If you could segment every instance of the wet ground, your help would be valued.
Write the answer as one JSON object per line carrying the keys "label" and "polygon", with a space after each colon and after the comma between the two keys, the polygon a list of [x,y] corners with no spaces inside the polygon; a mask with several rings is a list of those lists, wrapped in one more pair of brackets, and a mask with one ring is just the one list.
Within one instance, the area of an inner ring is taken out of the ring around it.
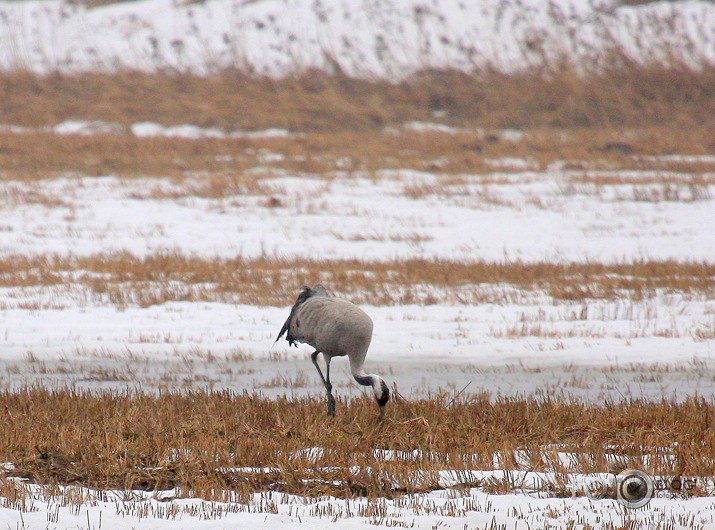
{"label": "wet ground", "polygon": [[[665,399],[679,401],[696,394],[709,400],[715,393],[715,368],[709,363],[695,360],[685,364],[637,364],[602,366],[548,365],[539,367],[520,365],[489,366],[451,362],[429,361],[415,364],[404,361],[370,364],[368,368],[383,377],[391,388],[407,399],[416,399],[443,394],[465,398],[472,394],[487,392],[492,399],[501,396],[551,396],[572,398],[597,403],[635,399],[658,400]],[[269,397],[319,394],[323,391],[321,382],[308,357],[293,355],[267,359],[186,358],[180,359],[148,357],[57,360],[32,360],[0,361],[0,387],[7,391],[30,386],[40,386],[53,389],[68,388],[85,390],[159,392],[183,392],[193,390],[228,390],[239,393],[257,393]],[[335,396],[345,398],[358,395],[367,389],[356,384],[350,375],[347,361],[336,357],[330,367]]]}

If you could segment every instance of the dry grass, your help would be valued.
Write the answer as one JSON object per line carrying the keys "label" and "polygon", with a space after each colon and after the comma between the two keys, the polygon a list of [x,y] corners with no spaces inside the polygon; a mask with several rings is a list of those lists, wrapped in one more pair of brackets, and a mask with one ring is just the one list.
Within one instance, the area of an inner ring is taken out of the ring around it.
{"label": "dry grass", "polygon": [[104,120],[127,124],[148,119],[169,125],[189,123],[226,129],[261,129],[274,126],[304,131],[368,130],[413,120],[431,120],[436,112],[452,124],[502,128],[569,127],[634,127],[674,125],[684,130],[694,126],[712,126],[715,113],[715,65],[704,63],[699,71],[678,63],[645,66],[634,63],[626,53],[616,53],[597,67],[578,66],[586,71],[578,74],[574,67],[563,64],[545,65],[518,74],[506,75],[487,70],[470,74],[453,71],[425,71],[402,83],[359,80],[312,71],[277,81],[230,70],[210,77],[166,73],[153,75],[136,72],[42,76],[21,71],[0,74],[0,123],[42,126],[69,119]]}
{"label": "dry grass", "polygon": [[[323,402],[317,399],[273,400],[224,392],[161,395],[90,393],[35,389],[0,395],[0,408],[13,428],[0,430],[0,458],[17,466],[8,474],[25,477],[37,483],[82,485],[103,489],[179,489],[179,496],[214,498],[229,489],[236,495],[269,490],[312,496],[333,495],[340,497],[394,497],[406,493],[443,489],[437,471],[452,470],[469,484],[469,470],[494,468],[496,458],[503,469],[559,470],[586,473],[613,471],[615,467],[637,466],[654,475],[702,477],[715,475],[715,437],[712,430],[713,405],[697,397],[680,404],[633,402],[596,406],[543,398],[490,400],[482,395],[464,396],[446,395],[410,402],[397,398],[385,422],[379,422],[372,399],[361,398],[341,403],[337,418],[325,418]],[[555,447],[570,454],[570,470],[555,461]],[[519,485],[491,485],[495,493],[517,490]]]}
{"label": "dry grass", "polygon": [[[481,174],[486,183],[495,180],[494,171],[509,173],[524,171],[523,166],[504,163],[496,166],[494,161],[522,159],[534,170],[545,170],[555,163],[567,170],[612,170],[624,169],[661,171],[666,179],[669,170],[692,173],[706,184],[707,176],[696,176],[714,171],[715,162],[706,157],[693,157],[689,162],[657,156],[674,152],[692,155],[706,155],[713,151],[711,127],[694,127],[686,131],[675,128],[656,127],[636,130],[605,128],[563,130],[551,128],[541,128],[513,138],[498,130],[460,129],[451,134],[437,131],[385,130],[370,132],[344,130],[328,133],[320,132],[276,138],[190,139],[157,137],[137,138],[128,132],[90,135],[58,135],[45,130],[18,134],[0,130],[0,179],[20,180],[72,175],[97,175],[173,177],[188,184],[188,193],[209,197],[233,195],[256,189],[256,181],[273,171],[330,178],[357,172],[367,176],[383,169],[413,169],[456,178],[463,174]],[[630,150],[626,152],[606,148],[614,144],[628,145]]]}
{"label": "dry grass", "polygon": [[692,173],[652,170],[641,172],[631,175],[620,172],[586,172],[570,176],[560,188],[564,195],[582,194],[596,196],[603,200],[658,202],[668,201],[679,202],[690,202],[711,199],[709,186],[715,183],[715,173]]}
{"label": "dry grass", "polygon": [[201,77],[188,74],[160,74],[152,75],[136,72],[105,74],[60,75],[45,77],[25,72],[0,74],[0,97],[7,98],[0,114],[0,122],[28,125],[42,125],[70,119],[108,120],[124,124],[150,120],[170,125],[192,123],[200,126],[250,130],[277,127],[308,131],[312,130],[363,129],[406,120],[423,118],[429,115],[427,109],[420,109],[420,98],[410,97],[410,91],[388,84],[329,77],[317,72],[310,72],[301,77],[278,80],[254,77],[234,71],[211,77]]}
{"label": "dry grass", "polygon": [[[64,175],[170,176],[176,179],[177,189],[148,189],[151,197],[265,195],[266,206],[281,207],[281,200],[259,180],[270,172],[317,176],[328,181],[337,174],[369,176],[382,169],[414,169],[437,173],[436,184],[406,185],[407,196],[461,194],[465,174],[479,174],[485,185],[509,171],[489,161],[518,156],[540,171],[550,167],[582,172],[569,178],[561,192],[593,194],[616,200],[683,201],[708,199],[714,164],[708,160],[649,158],[674,153],[701,155],[715,153],[715,67],[706,64],[700,72],[676,65],[642,67],[616,55],[607,68],[580,75],[563,64],[510,76],[494,73],[425,72],[401,84],[330,77],[315,72],[278,81],[233,72],[202,78],[189,75],[125,73],[40,76],[24,72],[0,73],[0,122],[39,128],[69,119],[109,121],[125,129],[91,136],[0,132],[0,178],[7,180],[44,179]],[[567,494],[558,473],[613,472],[614,466],[637,467],[663,477],[706,477],[715,475],[714,404],[697,397],[683,402],[583,404],[547,397],[489,399],[486,395],[441,395],[408,403],[397,394],[385,422],[378,422],[374,402],[364,397],[340,403],[338,417],[327,420],[321,398],[270,400],[246,394],[192,392],[160,395],[34,390],[0,394],[0,412],[9,428],[0,429],[0,460],[16,466],[5,473],[45,485],[50,496],[56,483],[117,490],[177,488],[176,496],[245,501],[251,492],[276,491],[308,496],[369,497],[374,501],[361,517],[384,518],[382,499],[443,488],[439,472],[449,470],[462,479],[456,490],[479,486],[492,493],[519,491],[526,486],[509,475],[482,482],[469,471],[496,467],[557,472],[557,478],[540,489],[550,495]],[[380,305],[421,303],[509,303],[509,289],[537,291],[558,300],[640,300],[664,292],[715,298],[715,263],[640,261],[628,263],[463,263],[437,259],[373,262],[345,260],[208,259],[169,251],[141,258],[125,253],[86,256],[6,256],[0,259],[0,287],[81,286],[115,306],[148,306],[174,300],[209,301],[285,306],[293,302],[297,286],[319,282],[356,302]],[[127,126],[147,119],[169,126],[187,123],[230,131],[280,127],[303,133],[292,137],[224,139],[135,138]],[[502,337],[564,337],[554,324],[520,322],[491,334]],[[63,196],[9,187],[0,201],[65,206]],[[28,492],[21,483],[0,477],[0,502],[5,507],[27,510]],[[463,128],[452,133],[393,130],[410,121],[435,121]],[[344,240],[424,240],[424,234],[357,234],[334,232]],[[91,381],[125,381],[134,375],[107,368],[90,373]],[[659,171],[637,181],[609,171],[655,169]],[[128,515],[147,517],[150,504],[121,505]],[[278,376],[266,386],[304,386],[307,382]],[[713,340],[715,329],[708,324],[695,331],[696,340]],[[176,517],[180,508],[169,502],[159,517]],[[65,492],[77,503],[86,502],[79,487]],[[558,451],[572,453],[570,470],[558,460]],[[584,387],[590,383],[576,373],[567,385]],[[501,200],[484,187],[484,202]],[[572,337],[593,337],[593,331],[574,331]],[[705,481],[695,494],[713,493]],[[261,511],[277,511],[275,504],[265,503]],[[527,132],[511,137],[505,127]],[[185,513],[213,519],[216,513]],[[388,459],[375,451],[397,451]],[[235,363],[247,357],[236,351]],[[171,340],[148,336],[138,340]]]}
{"label": "dry grass", "polygon": [[[250,143],[240,140],[204,140],[200,142],[182,139],[154,138],[139,139],[129,134],[116,134],[92,136],[60,136],[46,132],[25,134],[0,133],[0,169],[2,177],[22,180],[79,174],[94,175],[134,175],[185,176],[189,173],[200,171],[218,176],[228,172],[232,175],[240,174],[254,165],[255,157],[233,158],[235,152],[243,153]],[[206,188],[210,191],[210,180],[207,176]]]}
{"label": "dry grass", "polygon": [[179,300],[199,301],[204,300],[251,304],[284,306],[293,301],[296,287],[320,281],[339,294],[347,296],[357,303],[381,305],[448,302],[453,303],[506,303],[510,301],[503,292],[497,296],[488,286],[505,287],[539,291],[558,300],[613,299],[641,300],[661,292],[699,295],[710,298],[715,297],[715,265],[708,263],[665,261],[648,261],[618,264],[584,263],[528,263],[456,262],[438,259],[371,262],[356,260],[334,260],[329,265],[322,261],[298,259],[294,260],[205,258],[173,252],[166,252],[142,258],[126,253],[105,254],[83,257],[61,256],[11,256],[0,259],[0,285],[7,287],[83,285],[118,306],[145,306]]}

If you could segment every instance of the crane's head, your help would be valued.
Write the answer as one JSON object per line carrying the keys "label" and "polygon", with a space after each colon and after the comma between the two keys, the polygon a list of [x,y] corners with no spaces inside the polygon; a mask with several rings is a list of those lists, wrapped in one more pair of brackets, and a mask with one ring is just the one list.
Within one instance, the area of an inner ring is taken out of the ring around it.
{"label": "crane's head", "polygon": [[360,385],[367,386],[371,386],[380,411],[380,419],[384,418],[385,412],[385,408],[390,398],[390,394],[388,386],[380,376],[373,374],[363,374],[354,372],[354,378]]}
{"label": "crane's head", "polygon": [[373,390],[380,412],[380,419],[384,418],[385,412],[385,408],[389,400],[390,396],[389,388],[388,387],[384,380],[383,380],[378,376],[374,376],[375,380],[373,384]]}

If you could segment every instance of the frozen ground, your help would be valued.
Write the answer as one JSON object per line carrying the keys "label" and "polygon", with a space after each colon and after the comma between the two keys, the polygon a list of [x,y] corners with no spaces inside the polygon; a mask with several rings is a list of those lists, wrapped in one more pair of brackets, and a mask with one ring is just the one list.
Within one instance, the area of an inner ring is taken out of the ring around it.
{"label": "frozen ground", "polygon": [[[489,185],[478,175],[462,175],[459,184],[450,184],[438,174],[394,169],[371,176],[339,174],[330,179],[288,173],[267,163],[283,155],[265,152],[267,165],[256,170],[265,177],[253,193],[213,199],[196,197],[191,180],[72,177],[32,182],[0,181],[0,255],[92,254],[124,250],[140,256],[173,249],[188,255],[388,259],[414,257],[444,257],[466,260],[632,261],[640,258],[714,261],[715,251],[713,185],[688,185],[689,174],[635,171],[606,173],[622,184],[575,185],[570,171],[558,165],[540,171],[530,159],[495,159]],[[715,383],[714,341],[705,339],[715,328],[715,302],[698,295],[658,293],[642,300],[556,301],[542,293],[494,285],[465,287],[509,294],[499,303],[364,307],[375,320],[375,334],[366,367],[384,376],[404,397],[415,398],[442,391],[454,394],[486,391],[496,395],[557,394],[595,402],[635,398],[660,399],[713,394]],[[8,390],[39,383],[50,387],[159,390],[201,388],[256,392],[271,396],[322,392],[305,348],[272,343],[288,312],[289,299],[283,307],[259,307],[219,302],[173,302],[145,307],[119,307],[84,285],[0,288],[0,385]],[[641,523],[644,529],[673,521],[674,528],[711,527],[715,522],[715,499],[710,497],[687,500],[658,496],[645,510],[629,511],[613,501],[543,497],[538,493],[487,495],[482,489],[446,490],[389,500],[306,499],[274,493],[256,494],[250,503],[213,503],[192,499],[170,499],[172,492],[162,492],[157,499],[138,492],[84,492],[84,503],[66,503],[61,495],[30,485],[32,502],[22,509],[7,502],[0,510],[0,528],[185,528],[288,527],[334,523],[341,528],[403,524],[420,528],[490,528],[492,524],[515,528],[570,528]],[[345,398],[363,391],[350,379],[345,360],[334,361],[337,396]],[[377,502],[379,516],[360,516],[360,509]],[[439,300],[455,299],[457,293],[434,292]],[[280,197],[280,207],[269,207],[267,197]],[[143,125],[139,134],[164,134]],[[707,156],[693,162],[711,164]],[[197,134],[186,129],[171,134]]]}
{"label": "frozen ground", "polygon": [[[467,260],[631,261],[637,259],[715,260],[713,185],[692,185],[689,174],[637,171],[599,173],[624,181],[614,185],[573,185],[575,173],[558,164],[542,170],[531,159],[492,159],[493,175],[465,175],[457,185],[437,174],[404,170],[382,171],[376,175],[340,174],[330,179],[291,174],[269,166],[284,155],[264,151],[261,188],[252,194],[213,199],[197,197],[190,181],[82,176],[28,183],[4,178],[0,183],[0,255],[92,254],[125,250],[140,256],[173,249],[189,255],[388,259],[431,256]],[[487,65],[510,71],[564,56],[575,61],[594,58],[613,45],[641,61],[673,53],[688,61],[715,60],[715,4],[709,1],[656,2],[634,8],[616,6],[616,1],[556,0],[405,1],[213,0],[190,2],[143,0],[90,9],[56,0],[0,1],[0,69],[29,68],[38,72],[131,69],[177,69],[204,73],[236,66],[276,76],[314,66],[358,76],[398,79],[426,66],[470,69]],[[557,394],[590,401],[714,395],[715,367],[712,336],[715,326],[715,302],[696,295],[657,294],[641,301],[556,302],[540,293],[521,293],[506,286],[475,287],[509,292],[508,303],[364,307],[375,319],[375,336],[366,367],[383,375],[404,397],[415,398],[442,391],[453,394],[486,391],[496,395]],[[159,392],[195,388],[246,390],[272,396],[322,392],[306,348],[271,345],[289,307],[260,307],[214,302],[174,302],[146,307],[120,307],[82,285],[0,288],[0,388],[13,390],[28,385]],[[175,492],[94,491],[77,488],[49,489],[29,484],[27,504],[12,503],[7,487],[0,502],[0,528],[94,529],[334,527],[497,528],[715,528],[715,497],[677,499],[660,492],[645,509],[632,511],[611,500],[548,498],[525,487],[521,493],[489,495],[481,488],[449,489],[391,499],[310,499],[270,492],[254,495],[249,503],[174,499]],[[129,128],[135,136],[225,137],[249,135],[187,126],[169,128],[145,122]],[[337,396],[345,398],[363,391],[350,379],[344,359],[334,361]],[[114,124],[67,122],[54,127],[62,135],[115,131]],[[500,469],[473,473],[505,478]],[[712,156],[682,161],[712,164]],[[258,135],[283,136],[291,132],[271,130]],[[281,207],[266,207],[274,195]],[[454,293],[442,293],[437,299],[455,299]],[[411,124],[417,130],[435,126]]]}
{"label": "frozen ground", "polygon": [[[613,500],[592,500],[585,497],[573,498],[542,498],[529,494],[489,495],[479,489],[463,490],[443,490],[430,493],[369,501],[365,499],[340,500],[323,497],[308,503],[301,497],[271,492],[254,495],[250,504],[228,504],[189,499],[166,501],[172,498],[172,491],[161,492],[157,498],[140,492],[99,493],[74,488],[75,495],[83,494],[91,500],[84,504],[66,505],[60,496],[53,496],[35,489],[30,511],[22,512],[0,507],[0,520],[9,528],[78,529],[123,528],[148,529],[182,528],[203,529],[259,528],[319,528],[329,524],[331,528],[352,529],[402,527],[425,529],[440,528],[479,529],[504,528],[519,530],[550,528],[603,528],[658,528],[666,521],[681,521],[668,528],[712,528],[715,523],[715,503],[712,498],[693,498],[684,503],[682,499],[656,498],[645,509],[628,511]],[[362,510],[375,515],[360,515]]]}
{"label": "frozen ground", "polygon": [[[406,397],[413,398],[443,391],[489,392],[493,395],[524,395],[536,393],[568,395],[598,402],[643,397],[658,400],[663,397],[681,399],[694,394],[712,396],[715,385],[715,362],[712,341],[696,339],[695,330],[712,326],[712,302],[696,301],[677,303],[665,299],[628,305],[635,317],[616,316],[619,309],[626,315],[625,305],[614,302],[594,303],[589,309],[594,317],[575,322],[563,317],[568,308],[543,305],[427,306],[365,307],[374,320],[376,329],[366,368],[382,375]],[[200,388],[257,391],[267,396],[319,393],[322,387],[309,358],[310,347],[290,348],[284,342],[271,346],[289,308],[267,308],[214,303],[175,302],[144,308],[119,309],[93,303],[64,303],[55,295],[52,309],[2,309],[3,354],[0,363],[0,380],[8,389],[39,383],[55,387],[161,390]],[[504,337],[504,330],[528,313],[549,330],[564,332],[562,338],[544,330],[542,336]],[[351,396],[363,390],[353,383],[346,362],[337,358],[332,369],[338,396]],[[37,290],[36,300],[52,298],[51,290]],[[12,289],[3,291],[5,304],[14,304]]]}
{"label": "frozen ground", "polygon": [[[88,255],[124,251],[140,256],[173,249],[187,255],[232,257],[239,256],[387,259],[443,257],[467,260],[629,261],[638,259],[715,260],[715,212],[711,186],[704,186],[691,201],[684,185],[684,200],[633,200],[635,191],[658,185],[639,183],[652,172],[617,172],[628,183],[569,189],[570,172],[556,169],[489,175],[501,184],[481,184],[482,175],[464,176],[460,185],[428,188],[439,184],[440,175],[410,171],[385,171],[372,180],[354,175],[327,179],[289,176],[267,177],[260,182],[260,192],[209,200],[191,195],[191,180],[183,184],[166,179],[69,178],[35,182],[7,181],[0,182],[0,241],[3,255],[62,254]],[[660,293],[644,300],[593,300],[582,302],[555,302],[551,297],[498,285],[472,286],[448,293],[426,287],[436,300],[470,299],[476,291],[500,303],[472,305],[441,304],[366,308],[377,324],[369,361],[391,366],[402,392],[436,388],[435,382],[418,374],[447,366],[460,388],[468,365],[478,371],[510,365],[532,370],[539,367],[606,366],[700,363],[702,384],[706,384],[714,351],[711,341],[701,339],[714,328],[715,303],[697,296]],[[256,364],[290,354],[285,341],[271,347],[292,300],[280,308],[243,306],[221,303],[169,303],[145,308],[116,306],[85,285],[4,288],[0,292],[4,362],[31,358],[40,361],[133,356],[171,360],[183,356],[229,358],[242,354]],[[550,384],[541,375],[508,386],[492,377],[485,388],[493,392],[519,392]],[[236,382],[243,389],[262,378],[273,380],[276,370],[254,370]],[[214,374],[208,378],[221,387],[235,382]],[[314,388],[313,368],[303,363],[309,375],[303,386]],[[267,206],[266,196],[280,196],[282,207]],[[407,195],[405,190],[428,185],[426,193]],[[305,362],[308,348],[294,354]],[[686,392],[698,391],[699,385],[688,385]]]}
{"label": "frozen ground", "polygon": [[229,67],[277,76],[310,68],[345,72],[350,76],[400,78],[425,67],[469,69],[488,66],[509,71],[566,58],[575,62],[599,57],[614,48],[637,60],[681,58],[694,63],[715,60],[715,5],[707,1],[654,2],[636,7],[624,7],[616,0],[430,0],[384,0],[376,3],[363,0],[210,0],[203,2],[179,2],[171,0],[141,0],[88,9],[81,4],[54,0],[0,1],[0,65],[1,69],[26,68],[42,72],[130,69],[152,71],[157,69],[190,70],[201,73]]}
{"label": "frozen ground", "polygon": [[[297,176],[266,167],[258,170],[267,176],[259,181],[260,193],[213,199],[195,197],[191,178],[183,184],[167,179],[118,179],[112,176],[67,178],[36,182],[3,181],[0,185],[0,203],[4,209],[0,223],[3,254],[71,253],[77,255],[126,250],[139,256],[167,249],[205,256],[358,258],[374,260],[431,256],[471,261],[580,261],[617,262],[644,259],[711,260],[715,258],[714,185],[690,186],[689,174],[664,171],[590,171],[555,168],[483,175],[464,175],[460,184],[450,184],[450,176],[407,170],[384,170],[372,175],[353,172],[328,179],[309,175]],[[623,178],[623,184],[572,184],[571,177]],[[494,164],[529,164],[527,160],[508,159]],[[280,199],[281,208],[265,204],[268,196]],[[659,178],[670,183],[648,183]],[[701,175],[712,180],[713,172]],[[667,199],[667,192],[680,200]]]}

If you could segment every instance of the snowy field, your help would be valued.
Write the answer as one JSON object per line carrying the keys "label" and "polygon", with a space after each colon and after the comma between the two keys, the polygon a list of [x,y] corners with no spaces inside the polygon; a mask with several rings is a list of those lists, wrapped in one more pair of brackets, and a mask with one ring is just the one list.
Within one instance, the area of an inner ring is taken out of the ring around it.
{"label": "snowy field", "polygon": [[[387,260],[436,257],[461,261],[629,262],[635,260],[712,261],[715,256],[715,217],[714,200],[715,155],[634,156],[634,163],[653,165],[653,169],[625,170],[590,169],[590,161],[557,161],[540,170],[537,160],[513,157],[484,160],[492,172],[467,175],[399,169],[334,171],[327,175],[294,173],[280,167],[287,155],[262,148],[257,159],[265,164],[249,171],[257,186],[255,192],[214,199],[199,196],[195,179],[90,177],[77,176],[32,182],[6,180],[1,189],[3,254],[68,253],[79,256],[126,250],[137,256],[169,250],[202,256]],[[131,126],[134,136],[216,137],[221,131],[190,126],[164,128],[156,124],[142,123]],[[48,130],[61,134],[91,134],[120,126],[106,123],[64,122]],[[702,168],[696,173],[662,168],[672,164],[693,164]],[[258,137],[287,136],[289,131],[273,130],[252,133]],[[422,123],[419,129],[431,132],[437,125]],[[281,207],[275,208],[267,198],[275,198]],[[438,168],[444,161],[428,161]],[[17,130],[4,124],[0,129]]]}
{"label": "snowy field", "polygon": [[715,60],[715,6],[708,1],[654,2],[635,7],[623,6],[617,0],[469,0],[388,0],[377,2],[358,0],[212,0],[186,3],[169,0],[141,0],[91,8],[59,0],[0,1],[0,69],[27,68],[40,72],[133,69],[152,71],[158,68],[203,73],[229,67],[277,76],[312,68],[344,73],[351,76],[397,79],[426,67],[469,69],[490,66],[507,72],[558,60],[599,60],[614,48],[637,60],[672,59],[673,55],[691,63]]}
{"label": "snowy field", "polygon": [[[386,170],[362,177],[358,172],[326,178],[285,174],[284,169],[258,168],[257,192],[213,199],[193,196],[191,178],[182,182],[158,178],[75,177],[27,182],[7,180],[0,183],[0,237],[4,256],[50,254],[84,256],[122,252],[143,256],[169,251],[205,257],[315,258],[328,260],[353,257],[373,261],[415,258],[446,258],[457,261],[630,262],[636,260],[712,261],[715,257],[715,185],[703,184],[695,191],[685,183],[677,200],[659,200],[663,185],[651,181],[653,177],[686,182],[688,174],[645,170],[598,172],[620,183],[575,187],[571,178],[585,173],[557,168],[490,173],[487,185],[484,175],[462,175],[458,184],[449,184],[451,176],[408,170]],[[426,286],[437,300],[471,299],[475,287],[483,293],[505,294],[504,302],[479,305],[454,304],[366,307],[377,323],[370,359],[380,363],[470,363],[477,367],[566,365],[602,366],[659,363],[710,363],[713,352],[710,341],[699,339],[713,328],[714,303],[700,296],[661,292],[641,300],[558,301],[538,291],[525,292],[505,285],[466,286],[446,293]],[[83,284],[69,284],[3,288],[4,361],[110,357],[126,349],[139,356],[224,356],[239,351],[255,360],[292,355],[285,344],[271,345],[293,299],[280,308],[174,302],[149,308],[116,306]],[[543,326],[543,331],[514,341],[513,328],[518,322]],[[495,166],[530,164],[527,159],[494,160]],[[281,207],[273,207],[265,197],[280,197]],[[649,190],[657,195],[652,201],[638,197]],[[700,175],[712,181],[713,172]]]}
{"label": "snowy field", "polygon": [[[483,175],[461,175],[457,185],[452,176],[409,170],[384,170],[375,174],[295,175],[269,165],[254,169],[260,177],[256,192],[212,199],[195,196],[191,180],[75,176],[30,182],[10,179],[0,182],[2,256],[91,255],[124,251],[140,256],[170,251],[205,257],[324,258],[329,269],[331,259],[355,257],[375,261],[420,257],[462,260],[582,261],[625,262],[642,259],[715,260],[713,172],[701,174],[704,184],[688,185],[690,174],[643,170],[606,172],[616,184],[573,186],[573,174],[559,163],[542,170],[528,159],[497,159],[487,185]],[[481,304],[439,302],[431,305],[363,306],[375,321],[375,333],[366,368],[381,374],[407,399],[439,393],[488,392],[493,396],[557,395],[598,403],[633,398],[681,400],[690,395],[713,395],[715,375],[712,334],[715,327],[715,302],[697,294],[659,292],[640,300],[559,301],[541,292],[491,285],[476,288],[507,294],[506,302]],[[273,342],[293,300],[279,307],[212,302],[170,302],[146,307],[120,306],[83,284],[7,287],[0,289],[0,334],[3,338],[0,380],[7,390],[32,385],[60,388],[160,391],[198,389],[225,389],[288,397],[320,393],[321,385],[308,359],[309,348],[292,349]],[[307,499],[278,493],[256,494],[249,504],[172,498],[172,493],[100,492],[69,487],[49,492],[38,486],[25,485],[30,503],[22,511],[10,503],[0,510],[0,521],[10,528],[214,528],[300,526],[335,522],[339,527],[390,526],[481,528],[529,528],[653,526],[664,520],[683,528],[715,525],[715,500],[709,497],[686,500],[662,493],[641,511],[628,510],[613,500],[550,498],[524,485],[519,494],[490,495],[478,488],[454,491],[445,477],[443,490],[388,500]],[[346,363],[336,360],[334,374],[337,396],[346,398],[363,392],[350,378]],[[460,293],[436,291],[436,300],[454,300]],[[267,162],[281,159],[282,153],[263,153]],[[281,207],[272,206],[266,197],[280,197]],[[148,135],[153,130],[143,124],[135,130]],[[712,164],[710,157],[698,157],[696,164]]]}
{"label": "snowy field", "polygon": [[[332,261],[355,258],[372,263],[424,259],[501,263],[632,263],[640,260],[715,263],[715,155],[673,153],[655,156],[629,155],[628,170],[579,160],[558,160],[547,165],[528,157],[485,158],[486,172],[441,173],[445,159],[426,160],[424,172],[390,165],[371,172],[337,166],[326,175],[287,170],[290,155],[270,147],[269,138],[298,138],[302,132],[279,129],[246,132],[142,122],[130,125],[72,120],[35,129],[0,123],[0,133],[31,137],[39,131],[59,135],[125,134],[137,137],[264,140],[246,192],[212,198],[198,191],[205,173],[179,178],[68,174],[28,181],[3,168],[0,183],[0,259],[128,254],[143,257],[166,253],[210,259],[323,260],[328,271]],[[0,1],[0,69],[51,72],[115,71],[123,68],[213,73],[229,67],[274,76],[315,68],[362,78],[400,80],[425,67],[511,71],[568,60],[593,66],[614,48],[637,61],[680,59],[691,64],[715,60],[715,3],[706,1],[656,2],[629,8],[614,0],[340,1],[279,0],[135,1],[90,8],[57,0]],[[456,288],[426,285],[413,304],[384,305],[359,298],[376,325],[365,369],[379,374],[405,399],[487,392],[491,397],[556,396],[597,404],[634,399],[682,401],[698,394],[711,402],[715,387],[715,301],[698,291],[655,289],[640,297],[568,299],[552,296],[544,289],[469,282]],[[11,391],[33,386],[62,389],[159,392],[226,389],[271,397],[318,395],[324,390],[309,360],[310,347],[273,343],[294,299],[287,296],[280,307],[246,304],[226,294],[216,300],[121,303],[68,270],[60,282],[0,286],[0,388]],[[613,477],[531,470],[524,461],[510,471],[495,458],[493,467],[462,474],[442,470],[436,491],[376,499],[309,498],[269,491],[221,502],[184,497],[177,489],[149,492],[47,486],[0,477],[0,528],[97,529],[365,527],[530,529],[545,528],[715,528],[715,498],[712,477],[697,477],[707,496],[695,497],[659,490],[647,507],[634,511],[613,500],[584,497],[583,484]],[[365,393],[352,379],[345,359],[334,360],[332,376],[338,400]],[[439,124],[412,122],[386,132],[465,133]],[[508,494],[493,494],[475,483],[515,483]],[[526,132],[499,131],[499,141],[518,143]],[[561,480],[568,484],[558,495],[543,485]],[[11,476],[13,463],[0,464]],[[306,455],[323,449],[305,447]]]}
{"label": "snowy field", "polygon": [[[542,498],[535,494],[490,495],[477,489],[458,492],[447,490],[392,499],[367,500],[363,499],[340,500],[327,497],[309,500],[291,495],[271,492],[256,494],[250,504],[209,502],[195,499],[173,499],[171,490],[149,495],[142,492],[95,492],[74,487],[71,494],[86,497],[84,505],[69,505],[36,487],[30,511],[22,512],[0,508],[0,519],[7,528],[89,529],[110,528],[162,529],[171,528],[221,529],[248,528],[330,528],[353,529],[402,527],[428,529],[434,528],[477,529],[506,528],[511,529],[602,528],[712,528],[715,523],[715,501],[711,498],[676,499],[656,498],[645,509],[629,510],[612,500],[592,500],[586,497],[572,498]],[[376,515],[363,516],[365,511]]]}

